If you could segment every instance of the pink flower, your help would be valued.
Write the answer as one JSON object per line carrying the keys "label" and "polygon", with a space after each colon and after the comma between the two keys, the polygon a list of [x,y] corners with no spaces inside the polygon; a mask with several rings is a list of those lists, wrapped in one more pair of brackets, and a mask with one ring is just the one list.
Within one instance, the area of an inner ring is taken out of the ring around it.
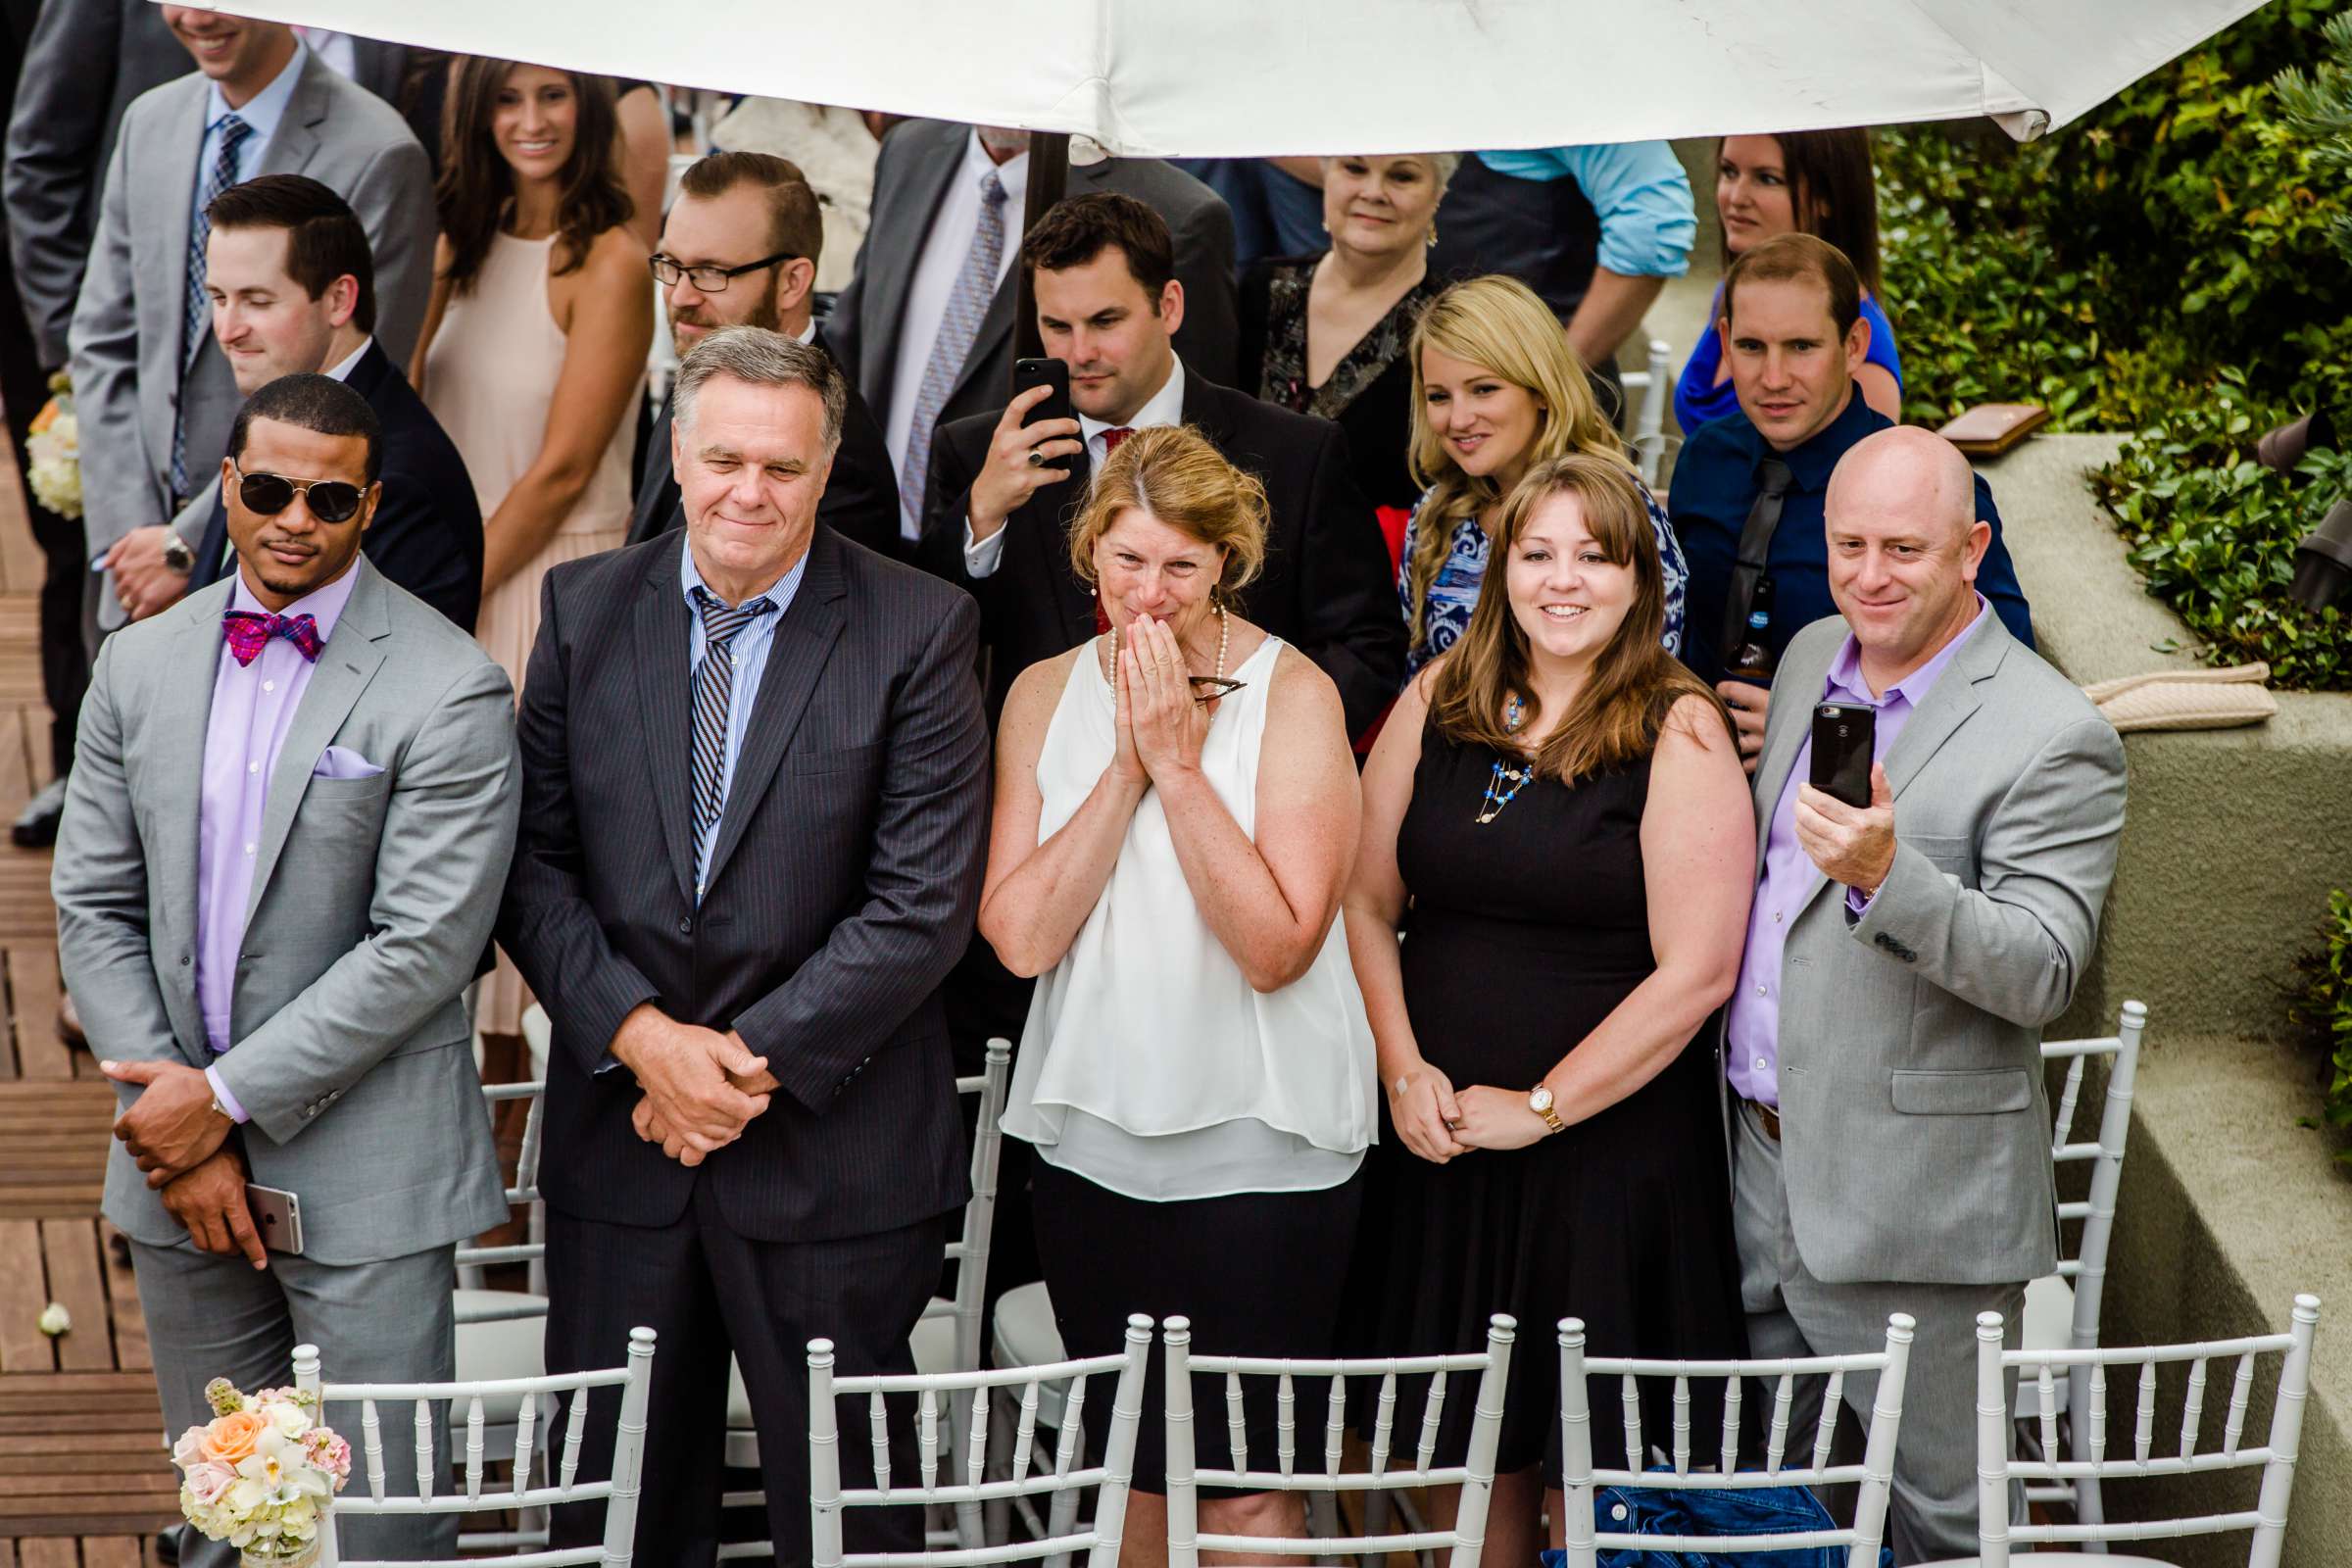
{"label": "pink flower", "polygon": [[200,1461],[187,1471],[185,1486],[193,1499],[199,1506],[211,1506],[237,1479],[236,1472],[227,1466],[210,1461]]}

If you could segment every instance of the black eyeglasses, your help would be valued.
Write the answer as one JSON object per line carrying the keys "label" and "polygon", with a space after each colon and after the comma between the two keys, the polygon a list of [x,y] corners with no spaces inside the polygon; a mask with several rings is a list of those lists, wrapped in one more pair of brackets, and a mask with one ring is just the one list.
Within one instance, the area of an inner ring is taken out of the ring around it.
{"label": "black eyeglasses", "polygon": [[682,277],[690,280],[697,291],[707,294],[723,292],[733,278],[798,259],[797,253],[781,252],[735,268],[712,265],[686,266],[664,254],[657,253],[649,259],[650,270],[657,282],[665,287],[674,286]]}
{"label": "black eyeglasses", "polygon": [[363,488],[342,480],[301,481],[267,472],[246,473],[232,462],[232,468],[239,476],[239,497],[246,508],[260,515],[274,515],[286,510],[299,494],[304,497],[313,515],[324,523],[343,523],[357,514],[364,499]]}
{"label": "black eyeglasses", "polygon": [[1192,691],[1193,700],[1199,706],[1219,700],[1245,689],[1248,683],[1242,680],[1230,677],[1188,675],[1187,679]]}

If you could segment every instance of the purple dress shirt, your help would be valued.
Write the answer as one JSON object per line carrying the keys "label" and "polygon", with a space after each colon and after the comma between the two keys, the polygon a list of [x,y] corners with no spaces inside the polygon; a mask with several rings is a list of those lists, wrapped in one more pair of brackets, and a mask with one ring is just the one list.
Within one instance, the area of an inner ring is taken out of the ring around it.
{"label": "purple dress shirt", "polygon": [[[229,1051],[234,988],[271,774],[315,667],[288,639],[271,636],[250,665],[238,665],[223,640],[219,652],[201,778],[196,986],[208,1046],[215,1056]],[[312,614],[321,643],[327,643],[356,584],[357,557],[342,576],[286,607],[283,615]],[[248,1118],[216,1070],[206,1070],[220,1104],[240,1124]],[[263,612],[238,570],[225,609]]]}
{"label": "purple dress shirt", "polygon": [[[1734,1093],[1777,1109],[1779,999],[1788,927],[1809,902],[1823,875],[1797,841],[1792,824],[1797,786],[1810,777],[1810,723],[1777,802],[1767,835],[1763,875],[1755,894],[1739,981],[1726,1012],[1726,1075]],[[1820,701],[1875,708],[1874,760],[1884,762],[1907,722],[1958,652],[1983,623],[1987,603],[1980,593],[1977,615],[1940,652],[1881,696],[1872,692],[1861,671],[1859,646],[1849,633],[1828,670]],[[1848,889],[1849,907],[1860,908],[1858,892]]]}

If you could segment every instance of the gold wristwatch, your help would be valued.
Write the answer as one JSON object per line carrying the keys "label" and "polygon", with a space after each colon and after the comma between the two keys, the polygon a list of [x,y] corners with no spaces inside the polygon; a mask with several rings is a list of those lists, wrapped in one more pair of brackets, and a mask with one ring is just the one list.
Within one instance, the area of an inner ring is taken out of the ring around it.
{"label": "gold wristwatch", "polygon": [[1547,1086],[1540,1083],[1530,1092],[1527,1102],[1529,1108],[1545,1122],[1548,1135],[1566,1131],[1566,1124],[1560,1119],[1554,1107],[1554,1096]]}

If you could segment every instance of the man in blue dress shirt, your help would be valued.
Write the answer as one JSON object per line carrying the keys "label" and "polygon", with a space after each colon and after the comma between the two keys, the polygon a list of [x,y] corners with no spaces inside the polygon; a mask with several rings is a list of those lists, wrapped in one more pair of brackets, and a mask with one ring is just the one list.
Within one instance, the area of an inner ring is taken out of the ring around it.
{"label": "man in blue dress shirt", "polygon": [[[1731,704],[1744,762],[1752,773],[1762,744],[1769,702],[1764,685],[1725,679],[1725,662],[1743,636],[1753,582],[1760,574],[1773,580],[1774,599],[1766,640],[1776,662],[1797,630],[1838,612],[1829,590],[1824,509],[1830,478],[1840,458],[1864,438],[1893,424],[1856,394],[1853,376],[1867,356],[1870,328],[1860,316],[1860,280],[1843,253],[1814,236],[1789,233],[1749,249],[1727,273],[1718,324],[1740,411],[1692,433],[1675,466],[1668,510],[1689,568],[1684,662]],[[1992,536],[1975,584],[2013,636],[2034,648],[2029,607],[2003,540],[2001,522],[1984,478],[1975,476],[1975,515],[1989,524]]]}

